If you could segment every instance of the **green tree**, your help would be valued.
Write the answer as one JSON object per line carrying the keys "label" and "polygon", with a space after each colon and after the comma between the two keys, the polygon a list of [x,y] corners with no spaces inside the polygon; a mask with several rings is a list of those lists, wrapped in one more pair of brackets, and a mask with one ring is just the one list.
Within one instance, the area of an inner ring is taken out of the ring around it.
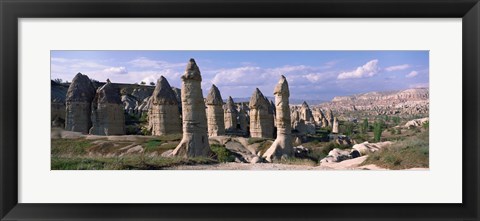
{"label": "green tree", "polygon": [[396,116],[392,118],[393,122],[397,125],[401,124],[400,123],[400,119],[401,121],[400,117]]}
{"label": "green tree", "polygon": [[154,82],[150,82],[151,87],[152,86],[155,86],[155,83]]}
{"label": "green tree", "polygon": [[354,123],[350,122],[346,121],[348,122],[345,122],[343,126],[343,130],[345,135],[350,136],[353,134],[354,128],[355,127]]}
{"label": "green tree", "polygon": [[145,85],[147,83],[143,81],[140,82],[141,85]]}
{"label": "green tree", "polygon": [[390,117],[387,115],[385,115],[385,122],[389,122],[390,121]]}
{"label": "green tree", "polygon": [[369,126],[368,120],[369,119],[365,118],[362,123],[361,126],[361,131],[364,135],[365,134],[368,132]]}
{"label": "green tree", "polygon": [[373,133],[374,131],[374,140],[375,142],[379,142],[381,140],[381,136],[384,128],[384,124],[383,120],[380,119],[380,120],[375,121],[374,126]]}

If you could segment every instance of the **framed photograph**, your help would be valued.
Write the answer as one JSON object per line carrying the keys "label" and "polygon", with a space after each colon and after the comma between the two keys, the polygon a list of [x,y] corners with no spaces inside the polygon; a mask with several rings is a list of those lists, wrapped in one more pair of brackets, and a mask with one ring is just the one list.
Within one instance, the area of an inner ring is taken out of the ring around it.
{"label": "framed photograph", "polygon": [[479,220],[479,159],[478,124],[480,9],[479,1],[418,0],[342,1],[321,0],[305,1],[163,1],[100,1],[78,0],[50,1],[7,1],[1,1],[0,147],[1,159],[0,220],[101,220],[105,219],[152,220],[266,220],[281,219],[306,220]]}

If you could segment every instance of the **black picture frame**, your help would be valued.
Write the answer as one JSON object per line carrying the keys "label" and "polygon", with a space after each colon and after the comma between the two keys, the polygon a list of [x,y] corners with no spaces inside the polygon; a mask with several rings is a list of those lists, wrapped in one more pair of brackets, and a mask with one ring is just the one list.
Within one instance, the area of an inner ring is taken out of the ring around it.
{"label": "black picture frame", "polygon": [[[0,0],[1,31],[0,118],[0,214],[1,220],[195,220],[433,220],[479,220],[479,117],[479,96],[480,52],[480,5],[477,0],[283,0],[145,0],[141,1],[129,0],[108,1],[80,0]],[[18,197],[18,89],[18,18],[53,18],[65,18],[86,17],[90,18],[123,17],[129,18],[140,17],[210,17],[215,18],[238,17],[284,17],[288,18],[301,17],[321,17],[422,18],[428,17],[435,18],[453,17],[462,18],[463,70],[462,82],[463,106],[463,133],[462,137],[463,145],[463,203],[459,204],[18,204]]]}

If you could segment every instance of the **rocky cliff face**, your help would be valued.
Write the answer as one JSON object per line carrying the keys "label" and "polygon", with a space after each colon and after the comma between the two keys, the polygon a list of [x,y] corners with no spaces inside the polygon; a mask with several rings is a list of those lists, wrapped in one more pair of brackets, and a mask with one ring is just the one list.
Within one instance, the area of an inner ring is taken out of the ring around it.
{"label": "rocky cliff face", "polygon": [[428,114],[429,108],[429,88],[417,88],[415,89],[409,89],[400,91],[378,92],[371,92],[357,95],[336,97],[332,99],[332,101],[318,105],[317,108],[326,109],[330,109],[340,114],[354,111],[359,112],[363,112],[370,115],[390,115],[394,114],[405,115],[417,115]]}

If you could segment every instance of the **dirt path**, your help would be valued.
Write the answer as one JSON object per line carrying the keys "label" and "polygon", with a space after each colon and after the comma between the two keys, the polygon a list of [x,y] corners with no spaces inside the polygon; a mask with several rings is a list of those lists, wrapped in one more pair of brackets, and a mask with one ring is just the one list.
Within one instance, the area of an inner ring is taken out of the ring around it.
{"label": "dirt path", "polygon": [[260,163],[256,164],[240,163],[227,163],[211,165],[186,165],[171,167],[166,169],[179,170],[355,170],[382,169],[374,165],[370,165],[359,167],[358,165],[362,163],[367,157],[359,157],[359,158],[348,160],[338,163],[331,163],[323,164],[319,166],[301,165],[280,164],[274,163]]}
{"label": "dirt path", "polygon": [[[347,160],[337,163],[324,163],[319,166],[299,165],[280,164],[272,163],[260,163],[256,164],[240,163],[227,163],[211,165],[185,165],[166,168],[164,169],[171,170],[389,170],[372,164],[370,165],[358,166],[366,160],[367,156],[364,156],[349,160]],[[413,168],[407,170],[428,170],[428,168]]]}

